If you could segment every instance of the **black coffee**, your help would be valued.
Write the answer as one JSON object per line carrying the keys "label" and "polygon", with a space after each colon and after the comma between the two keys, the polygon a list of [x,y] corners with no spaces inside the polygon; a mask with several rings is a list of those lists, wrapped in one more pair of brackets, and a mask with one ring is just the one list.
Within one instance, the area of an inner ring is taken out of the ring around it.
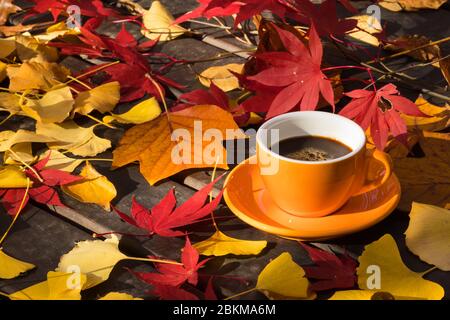
{"label": "black coffee", "polygon": [[278,153],[283,156],[297,160],[310,161],[320,161],[334,159],[341,157],[351,152],[351,148],[340,142],[330,138],[317,136],[302,136],[298,137],[294,137],[283,140],[278,143],[273,145],[271,149],[275,151],[278,146]]}

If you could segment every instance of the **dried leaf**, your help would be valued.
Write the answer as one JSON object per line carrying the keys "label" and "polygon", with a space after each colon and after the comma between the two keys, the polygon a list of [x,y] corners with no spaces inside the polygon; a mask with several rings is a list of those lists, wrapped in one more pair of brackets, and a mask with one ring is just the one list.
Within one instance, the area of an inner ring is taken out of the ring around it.
{"label": "dried leaf", "polygon": [[0,82],[1,82],[6,78],[7,74],[6,72],[7,68],[7,64],[3,62],[0,61]]}
{"label": "dried leaf", "polygon": [[57,49],[49,46],[29,34],[29,35],[19,34],[15,36],[16,44],[16,51],[17,55],[22,62],[33,59],[33,61],[52,62],[58,61],[59,55]]}
{"label": "dried leaf", "polygon": [[258,255],[267,245],[267,241],[257,241],[243,240],[230,237],[221,232],[222,231],[217,230],[211,237],[203,241],[193,244],[200,254],[210,256],[222,256],[230,254],[237,255]]}
{"label": "dried leaf", "polygon": [[[176,164],[172,159],[172,154],[178,144],[170,139],[172,133],[165,113],[151,122],[138,125],[128,130],[121,139],[118,146],[113,153],[113,167],[118,168],[135,161],[140,161],[140,171],[151,185],[180,171],[190,168],[202,168],[214,166],[219,155],[218,168],[228,168],[225,162],[226,156],[226,151],[217,140],[213,142],[214,150],[221,150],[219,154],[211,155],[206,154],[205,148],[212,145],[207,141],[194,141],[194,131],[198,131],[200,122],[203,132],[213,128],[225,138],[227,129],[238,130],[238,127],[230,114],[219,107],[208,105],[201,105],[170,113],[172,130],[181,129],[187,134],[182,136],[182,144],[191,150],[199,150],[203,152],[193,152],[195,159],[188,159],[187,163]],[[245,137],[240,131],[237,131],[236,139]]]}
{"label": "dried leaf", "polygon": [[379,5],[384,8],[391,11],[416,11],[420,9],[437,9],[448,0],[383,0],[378,2]]}
{"label": "dried leaf", "polygon": [[16,259],[8,255],[0,248],[0,279],[12,279],[17,277],[21,274],[35,268],[34,264],[27,263]]}
{"label": "dried leaf", "polygon": [[404,211],[409,211],[413,201],[450,208],[450,194],[448,191],[450,188],[450,164],[448,160],[450,157],[450,133],[437,133],[425,131],[420,138],[419,143],[425,154],[425,157],[415,158],[411,157],[394,159],[394,164],[395,172],[400,181],[402,189],[402,196],[398,208]]}
{"label": "dried leaf", "polygon": [[[390,50],[396,52],[404,51],[405,50],[409,50],[426,45],[433,42],[426,37],[421,35],[404,35],[391,40],[383,49]],[[440,46],[436,45],[430,45],[420,49],[416,50],[410,51],[407,55],[419,61],[425,62],[429,62],[439,58],[440,56]]]}
{"label": "dried leaf", "polygon": [[109,83],[103,84],[90,90],[79,93],[75,100],[74,112],[85,115],[90,113],[91,111],[96,110],[102,113],[111,112],[120,100],[120,87],[119,82],[114,81]]}
{"label": "dried leaf", "polygon": [[404,120],[407,126],[408,130],[412,131],[413,130],[439,131],[444,129],[450,125],[450,106],[447,104],[442,107],[434,105],[430,103],[421,96],[419,96],[415,102],[419,109],[423,113],[429,117],[424,117],[410,116],[405,114],[401,114],[401,116]]}
{"label": "dried leaf", "polygon": [[141,298],[136,298],[131,295],[126,293],[116,292],[111,292],[97,300],[116,300],[114,301],[121,300],[144,300]]}
{"label": "dried leaf", "polygon": [[380,43],[378,39],[374,34],[383,32],[383,29],[379,21],[371,15],[359,15],[355,16],[352,16],[351,19],[357,20],[357,27],[350,31],[347,35],[352,38],[371,45],[377,47],[378,47]]}
{"label": "dried leaf", "polygon": [[14,52],[16,48],[16,44],[14,36],[9,38],[5,39],[0,39],[0,58],[5,58],[7,57]]}
{"label": "dried leaf", "polygon": [[4,111],[8,112],[12,115],[17,114],[21,114],[22,110],[19,104],[20,98],[14,94],[9,93],[5,92],[0,92],[0,111]]}
{"label": "dried leaf", "polygon": [[108,179],[108,178],[102,175],[95,170],[87,160],[85,165],[79,175],[84,179],[73,183],[62,186],[62,189],[65,193],[81,202],[98,204],[103,207],[106,211],[110,211],[110,202],[114,199],[117,194],[115,187]]}
{"label": "dried leaf", "polygon": [[24,188],[28,185],[28,180],[23,170],[22,170],[17,166],[10,165],[6,166],[0,166],[0,188],[6,188],[4,189],[15,188]]}
{"label": "dried leaf", "polygon": [[[27,288],[18,291],[9,295],[9,298],[13,300],[80,300],[81,298],[80,292],[86,281],[86,276],[82,274],[76,275],[72,273],[66,273],[49,271],[47,275],[47,280],[39,283]],[[72,286],[68,286],[72,281],[73,277],[77,277],[79,281]]]}
{"label": "dried leaf", "polygon": [[49,158],[46,166],[47,169],[52,169],[59,170],[71,173],[75,170],[75,168],[79,166],[83,161],[82,159],[77,159],[68,157],[64,154],[56,150],[49,150],[39,156],[39,161],[45,158]]}
{"label": "dried leaf", "polygon": [[285,252],[270,262],[261,272],[258,277],[256,288],[263,293],[270,299],[276,298],[279,299],[283,298],[292,299],[309,299],[314,298],[315,294],[309,291],[309,282],[305,275],[303,268],[294,262],[291,255],[287,252]]}
{"label": "dried leaf", "polygon": [[93,287],[107,280],[113,268],[118,262],[127,258],[127,256],[120,252],[118,247],[119,241],[117,237],[113,236],[114,237],[104,240],[96,240],[90,241],[90,240],[78,242],[72,250],[61,257],[58,266],[57,271],[62,272],[68,272],[71,268],[71,266],[75,265],[79,267],[82,274],[86,275],[86,281],[83,286],[83,290]]}
{"label": "dried leaf", "polygon": [[221,89],[226,92],[236,89],[240,87],[239,82],[235,75],[230,72],[230,70],[236,73],[241,74],[243,71],[244,64],[239,64],[234,63],[221,66],[215,66],[208,68],[202,72],[199,76],[199,80],[204,86],[209,87],[212,82]]}
{"label": "dried leaf", "polygon": [[450,271],[450,211],[442,208],[417,202],[413,202],[411,211],[409,215],[410,219],[409,225],[405,233],[406,237],[406,244],[409,250],[419,256],[421,260],[433,265],[444,271]]}
{"label": "dried leaf", "polygon": [[134,106],[128,111],[121,114],[117,114],[111,113],[111,115],[105,116],[102,122],[109,123],[116,121],[120,123],[124,123],[141,124],[152,120],[158,117],[161,113],[161,109],[159,104],[156,98],[152,97],[141,102]]}
{"label": "dried leaf", "polygon": [[13,0],[0,0],[0,26],[5,24],[7,21],[9,15],[18,11],[22,10],[22,9],[14,4],[13,5]]}
{"label": "dried leaf", "polygon": [[174,18],[171,14],[163,5],[160,1],[153,1],[149,10],[143,13],[143,22],[145,29],[141,29],[144,36],[152,40],[168,41],[173,39],[182,35],[188,31],[182,27],[174,23]]}
{"label": "dried leaf", "polygon": [[21,129],[16,132],[7,130],[0,132],[0,152],[6,151],[16,144],[30,142],[45,143],[50,142],[55,140],[48,136],[38,134],[32,131],[31,131]]}

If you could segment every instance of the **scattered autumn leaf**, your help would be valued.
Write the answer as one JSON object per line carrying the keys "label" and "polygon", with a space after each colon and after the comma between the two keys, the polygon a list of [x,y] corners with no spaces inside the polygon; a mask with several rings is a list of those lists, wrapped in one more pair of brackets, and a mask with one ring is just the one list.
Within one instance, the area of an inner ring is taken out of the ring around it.
{"label": "scattered autumn leaf", "polygon": [[[204,132],[211,128],[225,137],[227,129],[233,129],[236,133],[236,139],[245,137],[233,120],[231,114],[216,106],[206,105],[201,105],[170,113],[170,126],[166,114],[162,115],[150,122],[138,125],[126,131],[113,153],[113,168],[118,168],[135,161],[140,161],[140,171],[148,182],[152,185],[161,180],[188,168],[202,168],[214,166],[218,158],[217,167],[226,169],[226,151],[219,140],[214,141],[216,148],[221,150],[220,154],[210,155],[205,160],[205,148],[211,147],[211,142],[198,139],[202,141],[193,141],[194,133],[197,123],[197,131],[200,122]],[[172,133],[178,129],[182,129],[187,135],[181,136],[182,144],[193,151],[198,150],[203,152],[193,152],[182,157],[191,157],[193,153],[194,158],[182,163],[175,164],[171,155],[181,146],[170,138]]]}
{"label": "scattered autumn leaf", "polygon": [[[440,56],[440,48],[437,44],[433,45],[427,45],[433,42],[426,37],[421,35],[405,35],[392,39],[390,39],[388,44],[384,46],[384,49],[393,51],[398,52],[407,50],[411,50],[407,55],[419,61],[425,62],[429,62],[439,58]],[[426,46],[420,49],[412,50],[413,49],[424,46]]]}
{"label": "scattered autumn leaf", "polygon": [[98,300],[139,300],[143,300],[142,298],[138,298],[134,297],[131,295],[126,293],[116,292],[111,292],[107,294],[99,299]]}
{"label": "scattered autumn leaf", "polygon": [[222,256],[230,254],[237,255],[258,255],[267,245],[267,241],[257,241],[243,240],[230,237],[221,232],[222,231],[217,230],[211,237],[203,241],[193,244],[200,254],[210,256]]}
{"label": "scattered autumn leaf", "polygon": [[30,34],[26,35],[22,34],[15,35],[16,47],[16,53],[20,61],[24,62],[28,60],[47,62],[57,62],[59,57],[58,49],[48,46],[37,38],[32,36]]}
{"label": "scattered autumn leaf", "polygon": [[74,171],[76,167],[78,167],[84,160],[80,159],[71,158],[60,152],[56,150],[48,150],[39,156],[39,161],[45,158],[49,158],[45,168],[54,169],[68,172],[70,173]]}
{"label": "scattered autumn leaf", "polygon": [[0,279],[11,279],[15,278],[23,273],[35,268],[34,264],[27,263],[16,259],[8,255],[0,248]]}
{"label": "scattered autumn leaf", "polygon": [[164,6],[160,1],[153,1],[149,10],[143,13],[143,23],[145,28],[141,29],[144,36],[152,40],[168,41],[173,39],[182,35],[189,31],[174,23],[174,18],[172,15]]}
{"label": "scattered autumn leaf", "polygon": [[357,26],[352,30],[347,35],[352,38],[371,45],[377,47],[378,47],[380,43],[378,37],[375,35],[383,32],[383,29],[380,23],[374,16],[370,15],[357,15],[350,18],[357,21]]}
{"label": "scattered autumn leaf", "polygon": [[13,5],[13,0],[0,0],[0,25],[4,25],[7,21],[9,15],[18,11],[22,10],[22,9],[14,4]]}
{"label": "scattered autumn leaf", "polygon": [[424,117],[412,116],[404,114],[401,114],[401,116],[404,120],[407,126],[408,130],[412,130],[439,131],[444,129],[450,125],[450,106],[447,104],[441,107],[434,105],[430,103],[421,96],[419,96],[415,102],[421,112],[429,117]]}
{"label": "scattered autumn leaf", "polygon": [[437,133],[424,131],[419,139],[419,143],[426,156],[417,158],[410,157],[394,159],[394,166],[395,172],[401,183],[402,193],[401,199],[398,208],[404,211],[409,211],[413,201],[435,205],[450,208],[450,194],[448,191],[450,187],[450,164],[448,160],[450,157],[450,133]]}
{"label": "scattered autumn leaf", "polygon": [[444,271],[450,271],[450,211],[446,209],[416,202],[413,202],[411,211],[409,215],[410,219],[409,225],[405,233],[406,237],[406,244],[409,250],[419,256],[421,260],[433,265]]}
{"label": "scattered autumn leaf", "polygon": [[14,36],[9,38],[1,38],[0,41],[0,58],[5,58],[7,57],[14,52],[16,48],[16,44]]}
{"label": "scattered autumn leaf", "polygon": [[7,64],[1,61],[0,62],[0,82],[1,82],[6,78],[7,74],[6,72],[7,68]]}
{"label": "scattered autumn leaf", "polygon": [[416,11],[420,9],[437,9],[448,0],[383,0],[378,2],[379,5],[384,8],[391,11]]}
{"label": "scattered autumn leaf", "polygon": [[259,275],[257,280],[256,289],[260,291],[270,299],[313,299],[316,295],[309,290],[309,282],[305,275],[304,269],[293,261],[292,257],[288,252],[284,252],[279,256],[266,265]]}
{"label": "scattered autumn leaf", "polygon": [[236,73],[241,74],[243,71],[244,64],[238,64],[234,63],[221,66],[215,66],[208,68],[201,73],[200,72],[199,79],[204,86],[209,87],[212,81],[217,87],[226,92],[236,89],[240,87],[239,81],[234,74],[230,72],[230,70]]}
{"label": "scattered autumn leaf", "polygon": [[61,188],[65,193],[81,202],[98,204],[103,207],[106,211],[110,211],[110,202],[114,199],[117,194],[115,187],[106,177],[97,172],[93,166],[87,161],[79,175],[84,179],[62,186]]}
{"label": "scattered autumn leaf", "polygon": [[85,91],[79,93],[75,100],[74,108],[74,112],[85,115],[90,113],[91,111],[96,110],[102,113],[108,112],[112,111],[119,101],[120,99],[120,86],[119,82],[116,81],[103,84],[92,89]]}
{"label": "scattered autumn leaf", "polygon": [[73,282],[70,280],[74,277],[73,273],[54,272],[50,271],[47,275],[47,280],[39,283],[27,288],[20,290],[9,295],[9,298],[13,300],[80,300],[81,298],[80,292],[86,281],[86,276],[80,273],[77,277],[80,283],[76,283],[72,286],[68,286],[68,284]]}
{"label": "scattered autumn leaf", "polygon": [[121,114],[117,114],[111,113],[111,115],[106,116],[103,118],[103,122],[108,123],[115,121],[121,123],[141,124],[152,120],[158,117],[161,113],[161,108],[156,98],[152,97],[141,102],[134,106],[128,111]]}
{"label": "scattered autumn leaf", "polygon": [[6,166],[0,166],[0,188],[24,188],[28,185],[28,180],[25,172],[18,167],[11,165]]}

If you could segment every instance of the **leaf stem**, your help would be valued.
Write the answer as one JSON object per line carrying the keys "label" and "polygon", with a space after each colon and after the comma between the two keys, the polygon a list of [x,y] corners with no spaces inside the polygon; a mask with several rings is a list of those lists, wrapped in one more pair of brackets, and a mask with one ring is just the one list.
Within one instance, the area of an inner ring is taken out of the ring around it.
{"label": "leaf stem", "polygon": [[[76,79],[80,80],[79,79],[91,74],[95,73],[101,70],[109,67],[119,63],[122,61],[118,60],[107,64],[102,65],[97,68],[93,70],[91,70],[83,74],[77,76]],[[64,84],[67,84],[75,80],[70,79]]]}
{"label": "leaf stem", "polygon": [[255,288],[250,289],[233,295],[226,298],[223,300],[230,300],[235,298],[252,292],[256,290],[257,290],[256,286]]}
{"label": "leaf stem", "polygon": [[147,262],[162,263],[176,265],[184,265],[181,263],[176,261],[159,259],[147,258],[131,257],[127,257],[126,260],[141,261]]}
{"label": "leaf stem", "polygon": [[117,128],[100,120],[89,114],[86,114],[85,116],[93,120],[99,124],[100,124],[112,129],[117,129]]}
{"label": "leaf stem", "polygon": [[23,197],[19,207],[13,219],[13,220],[6,231],[5,232],[0,240],[0,246],[6,238],[12,228],[17,220],[19,215],[23,208],[25,203],[25,201],[28,195],[30,184],[30,180],[31,179],[27,178],[27,185],[24,196]]}
{"label": "leaf stem", "polygon": [[423,276],[433,271],[439,269],[435,266],[421,273],[422,277]]}
{"label": "leaf stem", "polygon": [[170,116],[167,104],[163,93],[161,89],[159,84],[155,81],[151,75],[147,74],[146,75],[146,76],[153,84],[156,88],[163,104],[168,122],[169,127],[171,132],[173,132],[173,128],[171,122]]}
{"label": "leaf stem", "polygon": [[42,178],[34,168],[22,160],[18,154],[14,152],[11,148],[6,149],[15,157],[16,157],[19,162],[21,163],[27,168],[31,171],[32,171],[36,178],[39,182],[43,183],[44,181]]}
{"label": "leaf stem", "polygon": [[91,87],[87,84],[76,78],[71,76],[68,76],[69,79],[83,86],[89,90],[92,90],[92,87]]}

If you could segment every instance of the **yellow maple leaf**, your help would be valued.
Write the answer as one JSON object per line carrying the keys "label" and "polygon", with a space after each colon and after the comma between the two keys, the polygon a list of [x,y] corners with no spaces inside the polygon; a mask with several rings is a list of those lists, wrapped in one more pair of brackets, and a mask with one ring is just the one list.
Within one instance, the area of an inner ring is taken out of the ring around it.
{"label": "yellow maple leaf", "polygon": [[267,245],[267,241],[257,241],[243,240],[230,237],[221,232],[222,231],[217,230],[211,237],[203,241],[197,243],[193,245],[197,250],[200,254],[210,256],[210,255],[217,256],[223,256],[228,254],[239,255],[256,255],[260,253]]}
{"label": "yellow maple leaf", "polygon": [[406,244],[409,250],[419,256],[421,260],[433,265],[444,271],[450,271],[450,210],[430,205],[413,202],[411,211],[409,215],[410,219],[409,225],[405,233],[406,237]]}
{"label": "yellow maple leaf", "polygon": [[18,260],[8,255],[0,248],[0,279],[12,279],[18,276],[23,273],[36,267],[32,264]]}
{"label": "yellow maple leaf", "polygon": [[98,204],[103,207],[106,211],[110,211],[110,202],[114,199],[117,194],[115,187],[107,178],[96,171],[87,160],[85,165],[79,175],[84,178],[79,181],[61,186],[62,189],[65,193],[81,202]]}

